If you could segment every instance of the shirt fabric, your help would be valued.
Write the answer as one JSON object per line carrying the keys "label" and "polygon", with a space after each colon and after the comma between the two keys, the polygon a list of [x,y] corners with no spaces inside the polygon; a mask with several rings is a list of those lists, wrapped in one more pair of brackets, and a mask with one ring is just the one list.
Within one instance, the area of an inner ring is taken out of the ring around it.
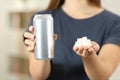
{"label": "shirt fabric", "polygon": [[[62,10],[62,8],[59,8],[53,11],[47,11],[49,10],[39,12],[35,14],[52,14],[54,21],[54,33],[58,35],[58,38],[55,43],[55,47],[54,49],[55,55],[54,59],[51,60],[51,72],[49,77],[48,80],[89,80],[85,72],[83,64],[80,56],[77,55],[73,50],[73,46],[78,37],[79,38],[86,36],[87,37],[93,41],[97,42],[100,46],[100,47],[104,45],[105,44],[110,43],[118,45],[120,45],[120,17],[117,15],[113,13],[108,11],[109,10],[105,10],[98,14],[92,17],[84,19],[75,19],[71,17]],[[33,25],[33,16],[32,18],[29,25]]]}

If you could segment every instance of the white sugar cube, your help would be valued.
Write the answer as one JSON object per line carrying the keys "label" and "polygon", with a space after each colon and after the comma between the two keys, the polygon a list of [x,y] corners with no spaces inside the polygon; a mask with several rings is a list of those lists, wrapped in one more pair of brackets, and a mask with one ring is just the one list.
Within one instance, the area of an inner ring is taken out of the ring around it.
{"label": "white sugar cube", "polygon": [[82,37],[83,40],[87,40],[87,37]]}
{"label": "white sugar cube", "polygon": [[79,47],[79,46],[83,45],[81,46],[85,46],[90,47],[92,44],[90,39],[87,39],[87,37],[81,37],[83,38],[78,38],[76,42],[75,41],[75,46]]}
{"label": "white sugar cube", "polygon": [[75,42],[75,46],[79,47],[80,46],[83,44],[80,42]]}
{"label": "white sugar cube", "polygon": [[88,38],[87,43],[89,46],[89,47],[92,46],[91,40],[89,39]]}

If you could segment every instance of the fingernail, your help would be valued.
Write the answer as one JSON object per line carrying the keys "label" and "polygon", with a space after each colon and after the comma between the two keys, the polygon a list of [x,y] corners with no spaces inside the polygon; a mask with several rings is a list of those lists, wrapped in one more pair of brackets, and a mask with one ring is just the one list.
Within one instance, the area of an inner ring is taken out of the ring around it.
{"label": "fingernail", "polygon": [[29,29],[31,32],[33,28],[31,25]]}

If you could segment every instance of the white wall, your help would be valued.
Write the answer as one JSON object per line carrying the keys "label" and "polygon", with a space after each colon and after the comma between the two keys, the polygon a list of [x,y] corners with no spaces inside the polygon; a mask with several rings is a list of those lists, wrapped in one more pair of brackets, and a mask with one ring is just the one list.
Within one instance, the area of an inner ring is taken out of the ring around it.
{"label": "white wall", "polygon": [[[10,76],[8,74],[9,64],[8,60],[8,56],[15,53],[18,53],[18,46],[17,48],[18,41],[18,36],[19,32],[16,32],[18,31],[12,29],[11,27],[10,29],[9,22],[9,18],[8,18],[9,16],[8,15],[10,12],[17,11],[27,10],[30,11],[37,9],[41,10],[44,9],[47,4],[48,4],[49,0],[40,0],[36,0],[38,2],[35,2],[35,0],[31,0],[27,0],[29,1],[28,4],[23,6],[22,4],[16,3],[23,0],[0,0],[0,11],[1,9],[0,14],[0,80],[8,80],[8,79],[10,80]],[[40,5],[38,5],[38,3],[43,3]],[[42,2],[44,1],[44,3]]]}
{"label": "white wall", "polygon": [[[119,10],[120,6],[120,0],[102,0],[102,3],[105,8],[119,15],[120,15],[120,8]],[[111,77],[110,80],[120,80],[120,64],[118,67]]]}
{"label": "white wall", "polygon": [[119,10],[120,6],[120,0],[102,0],[102,3],[105,8],[115,13],[120,15],[120,8]]}

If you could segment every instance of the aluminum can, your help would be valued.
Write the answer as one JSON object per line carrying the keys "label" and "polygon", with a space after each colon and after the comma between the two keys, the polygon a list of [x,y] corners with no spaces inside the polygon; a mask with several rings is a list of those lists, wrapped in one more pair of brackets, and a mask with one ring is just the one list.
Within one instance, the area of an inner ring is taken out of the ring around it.
{"label": "aluminum can", "polygon": [[54,58],[54,38],[53,40],[54,29],[53,18],[51,14],[36,14],[33,19],[33,25],[35,29],[35,33],[34,31],[35,35],[35,41],[36,43],[34,51],[34,55],[36,59],[41,59],[45,60]]}

